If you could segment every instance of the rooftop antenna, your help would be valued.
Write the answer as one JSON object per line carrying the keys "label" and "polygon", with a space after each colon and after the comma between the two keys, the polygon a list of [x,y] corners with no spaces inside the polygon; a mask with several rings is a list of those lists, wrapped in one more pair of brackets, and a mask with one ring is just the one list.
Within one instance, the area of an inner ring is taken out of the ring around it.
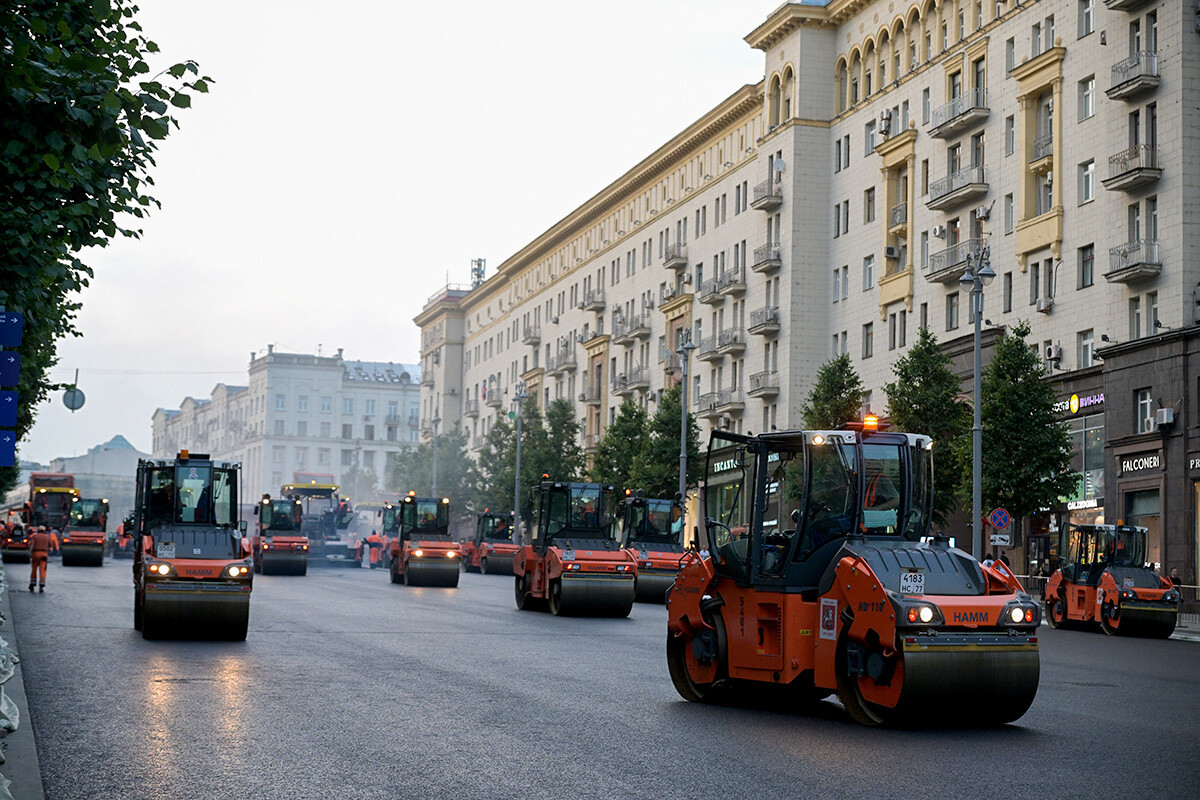
{"label": "rooftop antenna", "polygon": [[474,289],[483,283],[486,267],[486,259],[481,258],[471,259],[471,288]]}

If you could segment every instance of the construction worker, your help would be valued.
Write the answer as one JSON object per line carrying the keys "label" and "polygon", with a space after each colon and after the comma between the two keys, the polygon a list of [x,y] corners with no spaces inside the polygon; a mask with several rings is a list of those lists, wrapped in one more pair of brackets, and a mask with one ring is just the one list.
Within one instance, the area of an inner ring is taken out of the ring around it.
{"label": "construction worker", "polygon": [[30,539],[31,567],[31,576],[28,591],[33,592],[37,583],[39,592],[44,592],[49,552],[56,546],[56,539],[47,532],[45,526],[40,526],[33,534]]}
{"label": "construction worker", "polygon": [[372,530],[371,535],[367,537],[367,542],[369,546],[369,554],[370,568],[373,569],[379,565],[380,556],[383,543],[383,539],[376,530]]}

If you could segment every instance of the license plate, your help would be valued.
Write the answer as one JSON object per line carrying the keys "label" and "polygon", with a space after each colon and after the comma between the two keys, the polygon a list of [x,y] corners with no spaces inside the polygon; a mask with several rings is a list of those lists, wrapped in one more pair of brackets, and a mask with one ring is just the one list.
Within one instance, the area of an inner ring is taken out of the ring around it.
{"label": "license plate", "polygon": [[899,592],[902,594],[917,595],[924,595],[924,574],[917,572],[903,573],[900,578]]}
{"label": "license plate", "polygon": [[156,553],[159,558],[168,559],[172,559],[176,557],[175,543],[160,543],[157,548]]}

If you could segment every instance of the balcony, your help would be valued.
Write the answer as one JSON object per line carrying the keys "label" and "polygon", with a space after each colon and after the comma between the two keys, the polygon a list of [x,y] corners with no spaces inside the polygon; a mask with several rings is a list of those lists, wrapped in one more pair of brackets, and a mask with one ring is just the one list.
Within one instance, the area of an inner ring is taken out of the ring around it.
{"label": "balcony", "polygon": [[751,311],[748,329],[749,334],[764,335],[772,335],[778,333],[780,329],[780,316],[778,307],[765,307]]}
{"label": "balcony", "polygon": [[561,350],[557,354],[553,354],[548,357],[546,365],[546,373],[553,375],[559,375],[570,372],[574,372],[577,366],[577,360],[574,348]]}
{"label": "balcony", "polygon": [[597,386],[589,386],[579,395],[580,402],[590,406],[597,406],[601,404],[602,400],[602,394],[601,387]]}
{"label": "balcony", "polygon": [[479,413],[479,400],[466,400],[464,403],[464,416],[472,418],[478,417]]}
{"label": "balcony", "polygon": [[422,373],[421,386],[433,387],[435,383],[434,377],[431,370]]}
{"label": "balcony", "polygon": [[415,413],[409,416],[407,422],[408,426],[412,428],[417,428],[419,424],[419,418]]}
{"label": "balcony", "polygon": [[695,403],[697,410],[697,415],[703,418],[712,418],[718,416],[720,412],[717,409],[717,392],[702,393],[697,396]]}
{"label": "balcony", "polygon": [[981,165],[960,170],[942,179],[930,183],[929,199],[925,203],[930,210],[948,210],[987,195],[989,188],[985,171]]}
{"label": "balcony", "polygon": [[1157,276],[1161,271],[1162,266],[1158,250],[1158,240],[1140,239],[1110,249],[1110,270],[1104,276],[1109,283],[1129,283],[1142,279]]}
{"label": "balcony", "polygon": [[615,395],[624,398],[633,394],[634,390],[629,384],[626,375],[622,374],[613,378],[611,385],[611,392]]}
{"label": "balcony", "polygon": [[1129,191],[1157,182],[1161,177],[1162,169],[1157,156],[1156,146],[1143,144],[1133,146],[1109,158],[1109,177],[1101,181],[1107,190]]}
{"label": "balcony", "polygon": [[647,339],[650,335],[649,319],[642,315],[632,315],[626,319],[622,319],[614,324],[613,333],[613,342],[621,344],[631,344],[638,339]]}
{"label": "balcony", "polygon": [[1034,140],[1031,163],[1039,161],[1052,155],[1054,141],[1052,133],[1040,136]]}
{"label": "balcony", "polygon": [[722,360],[725,354],[718,352],[718,348],[717,337],[711,336],[701,340],[695,352],[695,357],[700,360],[709,361]]}
{"label": "balcony", "polygon": [[484,401],[486,406],[493,408],[501,408],[503,404],[503,399],[502,392],[498,389],[492,389],[487,395]]}
{"label": "balcony", "polygon": [[1135,9],[1148,0],[1104,0],[1104,4],[1108,9],[1116,11],[1130,11]]}
{"label": "balcony", "polygon": [[925,277],[927,281],[945,284],[956,283],[965,271],[967,255],[972,254],[977,256],[981,251],[985,241],[981,239],[967,239],[941,251],[931,254],[927,273]]}
{"label": "balcony", "polygon": [[714,277],[704,281],[700,285],[698,295],[699,302],[712,305],[724,302],[724,297],[719,290],[719,284],[718,279]]}
{"label": "balcony", "polygon": [[645,391],[649,389],[650,381],[649,369],[639,366],[626,373],[622,374],[613,379],[612,384],[613,393],[623,397],[629,396],[637,391]]}
{"label": "balcony", "polygon": [[769,243],[755,249],[751,269],[756,272],[763,273],[771,273],[781,268],[782,258],[781,253],[783,248],[777,243]]}
{"label": "balcony", "polygon": [[677,271],[677,272],[687,267],[688,261],[686,244],[682,244],[677,242],[666,246],[664,256],[664,267]]}
{"label": "balcony", "polygon": [[585,452],[590,453],[595,450],[601,438],[600,434],[586,434],[584,438],[584,443],[583,445]]}
{"label": "balcony", "polygon": [[750,208],[766,211],[773,211],[781,205],[783,200],[782,183],[769,180],[755,186],[753,192],[753,198],[750,203]]}
{"label": "balcony", "polygon": [[935,138],[949,138],[986,119],[990,112],[987,102],[987,90],[976,88],[968,91],[941,107],[933,110],[931,114],[931,128],[928,134]]}
{"label": "balcony", "polygon": [[485,445],[487,440],[485,436],[473,436],[470,441],[471,441],[471,450],[481,450]]}
{"label": "balcony", "polygon": [[540,325],[526,325],[523,329],[522,343],[537,347],[540,343]]}
{"label": "balcony", "polygon": [[735,355],[744,351],[746,346],[746,334],[744,328],[729,328],[719,332],[717,345],[719,353],[723,355]]}
{"label": "balcony", "polygon": [[662,354],[661,362],[665,372],[673,373],[677,373],[681,371],[682,358],[678,353],[672,352],[667,352]]}
{"label": "balcony", "polygon": [[604,290],[602,288],[590,289],[585,295],[580,308],[586,311],[599,312],[603,312],[606,307]]}
{"label": "balcony", "polygon": [[1112,86],[1106,91],[1106,95],[1113,100],[1132,98],[1142,93],[1158,87],[1160,83],[1160,79],[1157,58],[1157,52],[1143,51],[1119,62],[1112,67]]}
{"label": "balcony", "polygon": [[752,397],[772,398],[778,395],[780,390],[778,373],[774,371],[765,371],[749,375],[749,388],[747,394]]}
{"label": "balcony", "polygon": [[386,415],[385,422],[388,425],[398,425],[401,421],[401,417],[399,413],[390,413]]}
{"label": "balcony", "polygon": [[741,389],[728,388],[717,391],[716,407],[719,412],[726,413],[740,413],[744,408],[745,403],[744,399],[744,395]]}
{"label": "balcony", "polygon": [[718,289],[723,295],[739,296],[745,292],[746,286],[744,275],[741,267],[735,267],[721,274],[718,279]]}
{"label": "balcony", "polygon": [[907,202],[903,202],[891,207],[889,214],[889,233],[893,233],[901,231],[907,227],[908,211],[908,206]]}

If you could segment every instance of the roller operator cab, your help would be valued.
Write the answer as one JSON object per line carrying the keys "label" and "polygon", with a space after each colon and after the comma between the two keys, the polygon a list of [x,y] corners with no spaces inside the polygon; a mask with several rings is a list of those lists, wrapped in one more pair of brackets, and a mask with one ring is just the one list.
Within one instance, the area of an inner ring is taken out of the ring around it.
{"label": "roller operator cab", "polygon": [[707,542],[701,553],[689,553],[668,596],[667,662],[676,689],[689,701],[728,699],[739,686],[776,687],[781,697],[809,703],[836,693],[850,715],[860,723],[984,725],[1007,723],[1022,716],[1035,698],[1039,674],[1037,632],[1040,608],[1003,564],[988,569],[940,535],[931,538],[932,442],[927,436],[866,430],[775,432],[751,437],[714,431],[709,445],[701,504]]}
{"label": "roller operator cab", "polygon": [[14,521],[14,532],[10,535],[6,535],[0,543],[0,553],[4,563],[15,562],[29,563],[31,557],[29,538],[40,527],[45,527],[47,531],[56,531],[61,535],[68,528],[72,505],[80,495],[79,490],[74,487],[74,478],[72,474],[35,472],[30,474],[28,481],[29,497],[20,508],[20,518],[23,522],[24,530],[17,529]]}
{"label": "roller operator cab", "polygon": [[513,560],[518,547],[513,540],[513,514],[494,512],[485,509],[483,513],[477,515],[475,532],[473,538],[462,543],[464,569],[469,572],[477,572],[487,574],[513,575]]}
{"label": "roller operator cab", "polygon": [[135,535],[136,523],[136,515],[131,511],[118,526],[111,536],[110,552],[113,558],[134,558],[138,541]]}
{"label": "roller operator cab", "polygon": [[1061,535],[1060,550],[1063,562],[1047,583],[1045,596],[1047,621],[1053,627],[1075,624],[1098,625],[1108,634],[1168,638],[1174,631],[1177,623],[1180,599],[1179,590],[1145,564],[1147,528],[1133,526],[1101,524],[1068,526]]}
{"label": "roller operator cab", "polygon": [[[388,542],[390,561],[389,571],[391,582],[415,586],[457,587],[459,582],[461,553],[458,543],[453,540],[449,531],[450,504],[448,498],[417,497],[411,492],[396,504],[399,520],[396,538]],[[385,506],[384,513],[386,519],[389,510]]]}
{"label": "roller operator cab", "polygon": [[633,554],[621,547],[617,514],[618,510],[615,486],[600,484],[543,481],[534,491],[536,521],[532,529],[532,542],[519,548],[513,561],[516,607],[523,610],[547,608],[556,615],[627,617],[634,601],[637,562]]}
{"label": "roller operator cab", "polygon": [[76,497],[71,504],[67,526],[61,533],[60,546],[63,566],[102,566],[104,557],[107,521],[109,506],[108,500]]}
{"label": "roller operator cab", "polygon": [[135,587],[134,626],[147,638],[206,638],[240,640],[246,639],[253,574],[249,543],[244,536],[246,524],[238,519],[238,465],[212,461],[207,455],[190,454],[184,449],[175,460],[139,461],[136,484],[135,526],[141,545],[135,552],[133,571]]}
{"label": "roller operator cab", "polygon": [[273,500],[269,494],[264,494],[261,500],[255,507],[258,523],[251,542],[254,568],[255,572],[267,575],[305,575],[307,571],[309,541],[303,530],[303,502],[298,498],[278,498]]}
{"label": "roller operator cab", "polygon": [[678,572],[684,556],[684,516],[681,499],[651,499],[638,492],[628,494],[622,502],[621,521],[621,540],[623,545],[637,560],[635,600],[642,602],[662,603]]}
{"label": "roller operator cab", "polygon": [[339,496],[339,485],[311,480],[307,482],[294,482],[280,487],[280,499],[300,501],[302,508],[300,531],[307,540],[309,548],[307,552],[317,563],[350,563],[355,560],[354,545],[346,531],[353,516],[349,499]]}

